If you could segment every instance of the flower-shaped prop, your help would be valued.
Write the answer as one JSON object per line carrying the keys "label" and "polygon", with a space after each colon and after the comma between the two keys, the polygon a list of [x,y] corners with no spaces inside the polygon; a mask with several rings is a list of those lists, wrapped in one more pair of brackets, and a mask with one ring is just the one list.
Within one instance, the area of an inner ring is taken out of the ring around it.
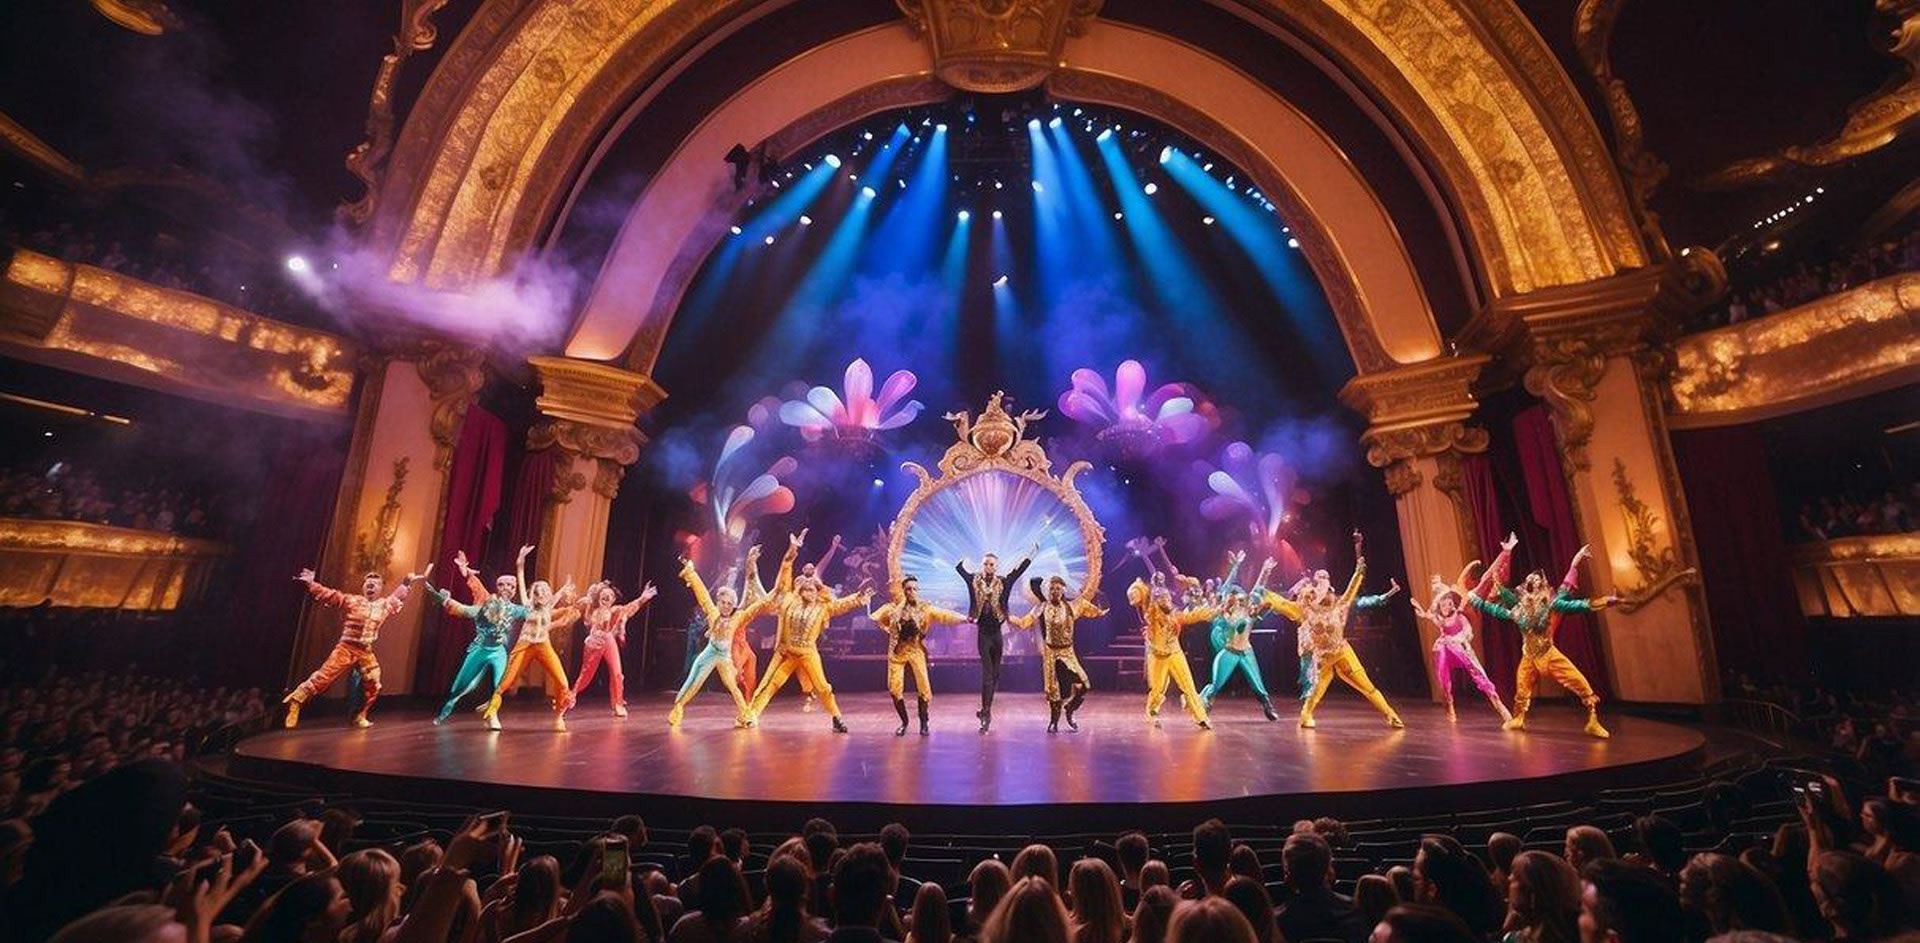
{"label": "flower-shaped prop", "polygon": [[917,377],[908,370],[898,370],[889,376],[875,396],[873,372],[864,359],[856,359],[845,369],[842,394],[822,385],[808,389],[803,399],[791,399],[780,405],[779,414],[781,421],[798,429],[807,441],[814,442],[830,439],[872,442],[880,432],[904,427],[916,418],[925,406],[919,401],[905,399],[917,384]]}
{"label": "flower-shaped prop", "polygon": [[1202,461],[1194,465],[1204,475],[1210,494],[1201,501],[1200,510],[1207,519],[1215,521],[1243,521],[1253,551],[1271,556],[1281,574],[1295,574],[1303,567],[1297,553],[1286,537],[1294,505],[1305,504],[1307,497],[1295,484],[1298,475],[1285,459],[1275,453],[1256,453],[1247,443],[1236,441],[1224,448],[1218,466]]}
{"label": "flower-shaped prop", "polygon": [[693,488],[692,499],[707,506],[714,527],[711,535],[717,545],[706,548],[704,538],[688,538],[688,553],[696,560],[732,559],[740,542],[758,519],[789,513],[795,505],[794,493],[781,481],[796,472],[799,463],[791,456],[781,455],[762,467],[752,446],[772,424],[778,401],[764,400],[749,409],[748,423],[730,428],[708,479]]}
{"label": "flower-shaped prop", "polygon": [[1094,430],[1097,439],[1115,446],[1128,456],[1138,457],[1150,454],[1166,446],[1192,443],[1206,436],[1218,424],[1212,406],[1195,387],[1184,383],[1167,383],[1146,396],[1147,373],[1140,361],[1128,359],[1117,367],[1111,391],[1102,375],[1085,368],[1074,371],[1071,377],[1072,388],[1062,393],[1057,402],[1062,413]]}

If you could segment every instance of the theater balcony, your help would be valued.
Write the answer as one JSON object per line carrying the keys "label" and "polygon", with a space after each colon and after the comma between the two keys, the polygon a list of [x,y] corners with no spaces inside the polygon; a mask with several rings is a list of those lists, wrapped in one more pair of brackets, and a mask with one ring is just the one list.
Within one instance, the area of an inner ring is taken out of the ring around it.
{"label": "theater balcony", "polygon": [[201,596],[218,561],[228,553],[224,543],[155,531],[73,521],[0,518],[0,607],[51,605],[57,607],[168,611],[188,605]]}

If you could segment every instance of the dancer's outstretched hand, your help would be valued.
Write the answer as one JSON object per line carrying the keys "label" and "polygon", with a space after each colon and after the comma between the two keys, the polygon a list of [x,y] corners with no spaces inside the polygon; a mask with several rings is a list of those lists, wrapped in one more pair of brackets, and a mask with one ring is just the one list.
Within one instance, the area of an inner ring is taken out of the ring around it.
{"label": "dancer's outstretched hand", "polygon": [[638,598],[643,602],[647,601],[655,597],[658,592],[657,587],[649,581],[645,585]]}
{"label": "dancer's outstretched hand", "polygon": [[523,545],[519,550],[516,559],[523,562],[535,549],[535,545]]}
{"label": "dancer's outstretched hand", "polygon": [[311,568],[304,568],[294,577],[298,581],[311,584],[315,581],[316,576],[315,571]]}
{"label": "dancer's outstretched hand", "polygon": [[1357,553],[1362,548],[1364,538],[1360,530],[1356,529],[1352,533],[1353,543]]}
{"label": "dancer's outstretched hand", "polygon": [[1501,544],[1503,550],[1511,550],[1517,545],[1518,541],[1517,533],[1510,532],[1506,539]]}
{"label": "dancer's outstretched hand", "polygon": [[424,580],[430,577],[434,565],[430,563],[423,571],[408,574],[407,579],[408,582],[416,582]]}
{"label": "dancer's outstretched hand", "polygon": [[1576,552],[1573,558],[1573,563],[1577,564],[1582,561],[1591,557],[1591,550],[1590,545],[1582,545]]}
{"label": "dancer's outstretched hand", "polygon": [[469,559],[463,550],[457,550],[453,559],[462,576],[470,575],[474,572],[469,563]]}

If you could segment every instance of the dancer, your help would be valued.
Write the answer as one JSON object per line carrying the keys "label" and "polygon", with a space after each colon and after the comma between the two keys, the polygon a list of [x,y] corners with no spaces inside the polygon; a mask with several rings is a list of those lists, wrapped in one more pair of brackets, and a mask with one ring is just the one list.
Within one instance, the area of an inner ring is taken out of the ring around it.
{"label": "dancer", "polygon": [[1432,647],[1435,671],[1449,722],[1458,722],[1453,695],[1453,674],[1455,668],[1464,669],[1473,683],[1489,701],[1504,722],[1511,720],[1511,715],[1471,647],[1473,628],[1462,608],[1466,594],[1461,590],[1478,560],[1464,567],[1457,584],[1448,586],[1437,573],[1431,577],[1431,609],[1423,607],[1416,601],[1411,604],[1416,615],[1432,623],[1439,633]]}
{"label": "dancer", "polygon": [[887,685],[900,720],[895,736],[905,736],[909,721],[904,695],[905,670],[911,667],[916,687],[920,736],[929,735],[929,709],[932,695],[924,640],[929,629],[936,625],[961,623],[967,620],[963,614],[932,605],[918,598],[918,578],[909,574],[900,580],[895,599],[880,608],[871,618],[889,635]]}
{"label": "dancer", "polygon": [[604,661],[608,672],[610,704],[615,717],[625,719],[628,713],[624,699],[624,677],[620,648],[626,641],[626,623],[657,594],[656,586],[647,582],[638,596],[627,603],[616,605],[617,593],[610,582],[602,581],[591,585],[581,602],[581,618],[588,630],[583,646],[582,664],[572,691],[575,702],[591,683],[600,664]]}
{"label": "dancer", "polygon": [[1211,729],[1209,717],[1198,693],[1180,641],[1180,632],[1183,627],[1215,618],[1217,610],[1207,605],[1176,607],[1172,594],[1160,572],[1155,572],[1153,584],[1136,578],[1128,587],[1127,600],[1140,612],[1147,653],[1146,662],[1147,693],[1146,712],[1148,720],[1157,725],[1160,710],[1165,698],[1169,679],[1176,686],[1191,717],[1200,729]]}
{"label": "dancer", "polygon": [[[736,707],[735,727],[745,727],[751,724],[748,702],[738,682],[737,667],[731,649],[749,644],[744,634],[748,623],[773,610],[775,597],[764,595],[746,608],[738,608],[735,593],[731,586],[723,585],[717,590],[717,598],[711,596],[690,560],[682,558],[679,575],[693,593],[697,607],[704,616],[708,631],[706,646],[693,665],[676,696],[667,718],[669,726],[678,726],[684,715],[685,707],[698,692],[709,674],[717,671],[722,683],[733,699]],[[750,561],[758,553],[756,547],[748,552]]]}
{"label": "dancer", "polygon": [[847,596],[833,597],[818,580],[794,578],[794,561],[807,533],[804,528],[799,534],[792,535],[771,595],[776,618],[777,644],[765,677],[748,710],[748,724],[755,723],[771,698],[796,671],[811,686],[832,719],[832,729],[837,733],[848,732],[825,674],[817,647],[818,640],[831,619],[866,605],[872,597],[871,587]]}
{"label": "dancer", "polygon": [[[1109,612],[1082,597],[1067,597],[1064,577],[1054,574],[1043,583],[1038,576],[1028,582],[1029,592],[1038,605],[1013,623],[1024,629],[1039,624],[1044,688],[1050,709],[1049,733],[1056,733],[1063,710],[1070,730],[1079,730],[1074,714],[1083,703],[1091,687],[1088,675],[1078,660],[1074,645],[1074,629],[1078,618],[1098,618]],[[1063,670],[1072,678],[1067,692],[1063,695],[1058,674]]]}
{"label": "dancer", "polygon": [[1392,582],[1390,592],[1363,600],[1357,595],[1366,573],[1362,535],[1356,530],[1353,535],[1356,558],[1355,569],[1345,591],[1335,596],[1326,570],[1316,571],[1313,578],[1297,587],[1298,603],[1268,592],[1268,602],[1276,611],[1302,624],[1314,663],[1315,687],[1301,709],[1299,723],[1302,728],[1315,728],[1314,712],[1337,676],[1364,697],[1385,716],[1390,727],[1404,728],[1404,722],[1371,681],[1345,635],[1351,611],[1362,604],[1379,605],[1399,590],[1398,581]]}
{"label": "dancer", "polygon": [[380,667],[373,650],[381,625],[404,607],[411,583],[427,579],[432,569],[431,563],[424,572],[412,573],[390,594],[383,596],[384,580],[377,572],[364,574],[361,595],[352,595],[319,584],[311,567],[303,570],[294,578],[306,585],[310,594],[320,604],[342,609],[344,614],[341,636],[320,667],[282,700],[288,706],[283,725],[290,730],[298,725],[301,708],[310,698],[323,692],[350,669],[357,668],[362,676],[362,702],[353,717],[353,725],[362,728],[373,726],[368,714],[380,691]]}
{"label": "dancer", "polygon": [[1267,721],[1279,720],[1265,685],[1256,655],[1251,646],[1251,632],[1254,625],[1267,611],[1265,583],[1275,563],[1270,559],[1264,562],[1250,593],[1243,591],[1230,577],[1222,586],[1224,601],[1213,620],[1213,637],[1217,643],[1210,682],[1199,694],[1208,709],[1236,672],[1244,673],[1251,688],[1260,702]]}
{"label": "dancer", "polygon": [[[749,548],[745,565],[747,572],[743,585],[743,596],[745,604],[751,604],[770,594],[761,581],[758,563],[759,548],[757,544]],[[826,593],[828,587],[817,577],[831,562],[837,551],[840,538],[836,534],[832,545],[819,561],[802,565],[794,582],[796,586],[812,583]],[[743,676],[750,680],[742,683],[743,688],[752,692],[750,699],[757,696],[767,680],[765,676],[759,677],[757,686],[752,681],[757,663],[750,641],[743,655],[739,654],[741,649],[736,645],[736,672],[740,669],[744,658],[746,671]],[[800,673],[798,683],[803,696],[802,711],[811,713],[815,708],[817,697],[811,678]],[[777,647],[777,636],[773,643]]]}
{"label": "dancer", "polygon": [[1574,598],[1580,563],[1590,556],[1590,547],[1582,546],[1575,554],[1556,592],[1550,594],[1544,571],[1531,571],[1516,592],[1503,586],[1518,536],[1510,534],[1484,580],[1492,582],[1494,601],[1486,598],[1477,590],[1466,597],[1470,605],[1490,615],[1513,623],[1522,632],[1522,652],[1517,672],[1515,702],[1511,716],[1502,726],[1507,730],[1524,730],[1537,677],[1544,673],[1578,697],[1589,713],[1583,732],[1597,738],[1610,739],[1610,732],[1600,724],[1597,715],[1598,697],[1581,671],[1556,647],[1554,639],[1561,617],[1568,612],[1595,612],[1622,601],[1620,597],[1611,595],[1592,599]]}
{"label": "dancer", "polygon": [[[504,693],[514,685],[530,659],[536,659],[547,674],[546,689],[554,709],[553,730],[566,732],[565,714],[573,706],[573,692],[560,659],[551,642],[551,631],[563,628],[581,616],[580,609],[573,605],[574,586],[570,577],[556,594],[547,580],[537,580],[529,587],[524,578],[524,561],[534,548],[528,544],[520,549],[516,562],[517,582],[520,588],[520,603],[527,608],[519,636],[510,654],[505,674],[486,706],[484,713],[493,729],[497,729],[498,717]],[[464,574],[471,575],[471,570],[457,558]]]}
{"label": "dancer", "polygon": [[982,735],[990,730],[993,703],[999,681],[1004,644],[1003,626],[1007,619],[1011,591],[1027,570],[1038,547],[1037,541],[1034,546],[1013,570],[1003,577],[997,571],[997,555],[989,553],[982,557],[978,574],[969,573],[965,560],[956,562],[955,568],[968,590],[968,620],[976,625],[977,649],[982,668],[981,707],[976,713]]}
{"label": "dancer", "polygon": [[[464,573],[473,603],[461,604],[453,599],[450,592],[427,583],[428,591],[435,595],[448,614],[474,621],[475,631],[445,702],[433,721],[437,725],[445,723],[460,700],[479,686],[483,674],[490,675],[493,691],[497,692],[506,672],[508,658],[507,641],[514,624],[528,616],[527,608],[512,601],[518,588],[517,576],[504,574],[496,580],[497,593],[489,594],[476,574],[466,567],[465,551],[457,551],[455,561]],[[485,719],[489,729],[500,730],[497,718],[490,716]]]}

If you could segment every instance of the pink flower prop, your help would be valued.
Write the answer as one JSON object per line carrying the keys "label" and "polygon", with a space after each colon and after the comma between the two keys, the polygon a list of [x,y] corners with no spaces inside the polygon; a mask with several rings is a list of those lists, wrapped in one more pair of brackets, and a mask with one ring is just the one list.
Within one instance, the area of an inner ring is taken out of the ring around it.
{"label": "pink flower prop", "polygon": [[871,440],[878,432],[904,427],[918,416],[925,406],[917,400],[902,401],[918,382],[916,376],[908,370],[897,370],[887,378],[876,397],[873,391],[873,372],[864,359],[855,359],[846,369],[843,380],[843,395],[825,386],[811,387],[802,399],[793,399],[781,404],[778,415],[781,421],[798,429],[809,442],[829,437]]}
{"label": "pink flower prop", "polygon": [[1098,439],[1120,441],[1134,451],[1151,451],[1162,446],[1197,442],[1215,427],[1211,406],[1197,389],[1185,383],[1167,383],[1143,398],[1148,383],[1145,368],[1137,360],[1126,360],[1117,367],[1111,392],[1101,374],[1082,367],[1071,375],[1072,388],[1062,393],[1057,403],[1062,413],[1083,424],[1094,428]]}

